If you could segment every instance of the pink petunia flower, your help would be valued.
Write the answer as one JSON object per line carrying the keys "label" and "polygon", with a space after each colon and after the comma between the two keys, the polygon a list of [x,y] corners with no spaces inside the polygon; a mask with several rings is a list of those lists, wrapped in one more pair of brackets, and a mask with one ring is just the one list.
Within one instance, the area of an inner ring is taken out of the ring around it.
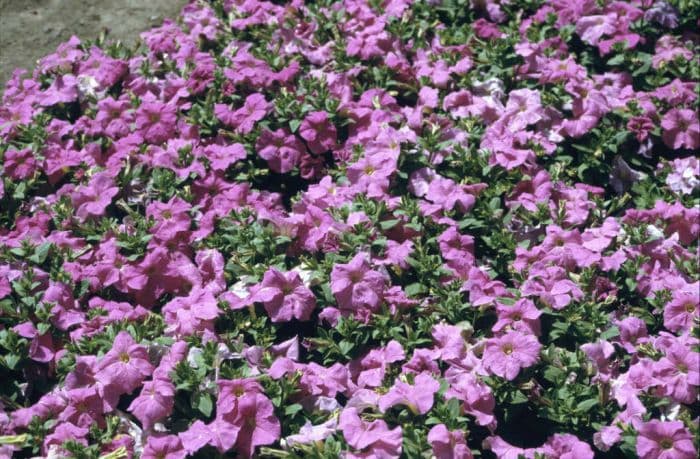
{"label": "pink petunia flower", "polygon": [[499,333],[505,330],[515,330],[527,334],[540,335],[540,322],[539,318],[542,313],[531,300],[523,298],[510,305],[503,304],[498,302],[496,304],[496,309],[498,316],[498,321],[493,325],[492,330],[495,333]]}
{"label": "pink petunia flower", "polygon": [[133,400],[128,409],[142,424],[144,430],[150,430],[156,422],[161,420],[170,415],[174,406],[174,402],[175,388],[169,380],[159,378],[144,383],[143,387],[139,396]]}
{"label": "pink petunia flower", "polygon": [[111,203],[113,198],[119,193],[119,189],[115,184],[113,179],[108,172],[101,172],[94,175],[91,179],[88,185],[78,187],[72,195],[73,205],[76,210],[76,216],[84,220],[90,217],[95,217],[104,215],[105,210]]}
{"label": "pink petunia flower", "polygon": [[331,290],[335,296],[341,311],[356,312],[361,309],[367,309],[371,311],[377,311],[382,301],[387,280],[384,275],[376,271],[371,270],[367,255],[359,252],[349,263],[335,265],[331,273]]}
{"label": "pink petunia flower", "polygon": [[173,137],[176,131],[177,115],[177,108],[173,105],[167,104],[157,101],[146,101],[136,110],[136,127],[147,143],[160,144]]}
{"label": "pink petunia flower", "polygon": [[688,332],[700,319],[700,283],[695,282],[673,292],[671,301],[664,307],[664,326],[669,330],[673,332]]}
{"label": "pink petunia flower", "polygon": [[187,457],[187,453],[183,447],[181,442],[177,435],[166,435],[164,436],[149,436],[145,446],[141,455],[141,459],[183,459]]}
{"label": "pink petunia flower", "polygon": [[206,146],[202,150],[202,156],[206,158],[209,162],[212,170],[223,172],[231,165],[246,158],[247,154],[244,146],[239,143],[234,143],[229,145],[222,145],[214,144]]}
{"label": "pink petunia flower", "polygon": [[337,427],[337,421],[334,417],[319,425],[313,425],[307,420],[305,424],[300,429],[298,434],[288,436],[284,439],[288,445],[313,443],[316,442],[322,442],[336,431]]}
{"label": "pink petunia flower", "polygon": [[4,154],[4,174],[13,179],[18,180],[23,180],[32,176],[37,169],[39,165],[35,158],[31,148],[25,148],[20,150],[14,149],[7,150]]}
{"label": "pink petunia flower", "polygon": [[549,438],[542,448],[544,454],[547,458],[568,459],[594,459],[594,453],[589,444],[582,441],[574,435],[568,434],[555,434]]}
{"label": "pink petunia flower", "polygon": [[696,112],[689,109],[681,109],[675,108],[668,111],[663,117],[661,121],[661,127],[663,128],[662,137],[663,141],[669,148],[678,149],[682,147],[689,149],[697,149],[700,145],[700,123]]}
{"label": "pink petunia flower", "polygon": [[277,173],[285,173],[289,172],[298,165],[301,157],[305,151],[305,147],[301,141],[294,135],[282,129],[272,131],[264,129],[256,142],[256,149],[259,155],[268,162],[270,169]]}
{"label": "pink petunia flower", "polygon": [[154,369],[148,358],[148,353],[145,347],[136,343],[128,332],[122,331],[116,336],[109,352],[100,360],[95,378],[106,386],[110,386],[122,393],[129,393],[139,386],[146,377],[151,375]]}
{"label": "pink petunia flower", "polygon": [[303,283],[297,272],[293,271],[283,273],[274,268],[270,268],[265,274],[259,289],[253,294],[252,301],[261,302],[270,316],[273,322],[286,322],[295,318],[301,321],[309,320],[311,314],[316,304],[315,295]]}
{"label": "pink petunia flower", "polygon": [[639,429],[639,434],[637,438],[636,451],[641,459],[693,459],[697,457],[697,451],[693,443],[693,438],[681,421],[671,421],[665,422],[654,419],[643,424]]}
{"label": "pink petunia flower", "polygon": [[432,408],[434,395],[440,389],[440,384],[431,376],[427,373],[422,373],[415,376],[414,381],[412,385],[397,379],[394,384],[385,395],[380,398],[378,406],[382,411],[386,411],[393,406],[400,404],[406,405],[414,414],[425,414]]}
{"label": "pink petunia flower", "polygon": [[677,193],[686,194],[691,194],[695,190],[700,188],[700,161],[697,157],[691,156],[689,157],[676,159],[670,163],[672,170],[668,175],[666,179],[666,183],[670,189]]}
{"label": "pink petunia flower", "polygon": [[255,450],[258,446],[271,444],[275,442],[279,439],[281,430],[279,420],[275,417],[273,404],[268,398],[261,394],[254,394],[256,395],[243,397],[240,400],[234,424],[239,425],[241,428],[238,434],[235,446],[236,451],[243,457],[250,458],[254,455]]}
{"label": "pink petunia flower", "polygon": [[186,297],[177,297],[172,300],[163,306],[162,310],[166,325],[167,323],[166,333],[181,336],[186,336],[204,332],[205,330],[213,331],[213,323],[220,313],[216,300],[211,291],[206,290],[199,287],[194,287]]}
{"label": "pink petunia flower", "polygon": [[346,408],[341,413],[339,419],[338,427],[343,433],[344,438],[351,447],[357,450],[365,450],[372,451],[376,457],[391,458],[398,458],[401,453],[402,439],[402,430],[400,426],[390,430],[385,421],[379,419],[371,422],[367,422],[360,418],[358,410],[354,408]]}
{"label": "pink petunia flower", "polygon": [[653,375],[660,381],[662,392],[667,396],[678,402],[690,404],[694,402],[698,393],[698,386],[700,386],[700,353],[690,350],[688,346],[674,341],[666,351],[665,356],[653,364]]}
{"label": "pink petunia flower", "polygon": [[309,148],[314,154],[320,154],[331,149],[335,146],[337,138],[337,132],[335,127],[328,117],[328,113],[324,111],[318,111],[307,114],[299,128],[299,135],[306,141]]}
{"label": "pink petunia flower", "polygon": [[490,338],[486,342],[482,359],[484,367],[491,373],[509,380],[515,379],[521,369],[529,367],[535,364],[539,359],[539,353],[541,346],[536,337],[530,334],[526,334],[516,331],[511,331],[500,337]]}
{"label": "pink petunia flower", "polygon": [[248,96],[245,101],[244,106],[236,111],[234,114],[234,123],[236,127],[236,131],[242,134],[246,134],[252,131],[256,122],[264,118],[267,114],[271,107],[271,103],[267,102],[263,94],[255,93]]}
{"label": "pink petunia flower", "polygon": [[463,431],[459,430],[449,431],[444,424],[439,424],[432,427],[428,434],[427,439],[431,446],[435,459],[473,459],[471,451],[466,443]]}
{"label": "pink petunia flower", "polygon": [[492,427],[496,425],[496,419],[494,413],[496,402],[493,392],[490,387],[480,380],[473,374],[460,368],[452,367],[446,374],[450,387],[445,394],[445,399],[449,399],[454,398],[462,402],[462,408],[465,413],[475,417],[478,425]]}

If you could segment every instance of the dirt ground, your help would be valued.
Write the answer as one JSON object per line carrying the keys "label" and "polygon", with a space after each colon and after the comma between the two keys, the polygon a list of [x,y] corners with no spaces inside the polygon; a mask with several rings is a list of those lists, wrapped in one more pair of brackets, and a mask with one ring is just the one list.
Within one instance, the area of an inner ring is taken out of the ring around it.
{"label": "dirt ground", "polygon": [[138,39],[139,33],[161,23],[165,17],[174,18],[187,1],[183,0],[0,0],[0,95],[3,91],[5,83],[9,78],[15,68],[24,68],[31,71],[38,59],[54,51],[57,45],[75,35],[84,39],[94,39],[106,28],[109,32],[108,37],[121,40],[126,43],[133,43]]}

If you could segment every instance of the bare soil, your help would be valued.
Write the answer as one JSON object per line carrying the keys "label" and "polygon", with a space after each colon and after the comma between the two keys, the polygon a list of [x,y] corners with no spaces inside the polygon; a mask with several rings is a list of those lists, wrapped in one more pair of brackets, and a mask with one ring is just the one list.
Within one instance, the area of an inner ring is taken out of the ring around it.
{"label": "bare soil", "polygon": [[58,45],[75,35],[82,39],[96,39],[103,30],[108,31],[108,37],[126,43],[133,44],[138,40],[140,32],[162,23],[164,18],[175,18],[180,10],[188,2],[184,0],[0,0],[0,94],[4,89],[5,83],[11,76],[15,68],[33,69],[38,59],[54,51]]}

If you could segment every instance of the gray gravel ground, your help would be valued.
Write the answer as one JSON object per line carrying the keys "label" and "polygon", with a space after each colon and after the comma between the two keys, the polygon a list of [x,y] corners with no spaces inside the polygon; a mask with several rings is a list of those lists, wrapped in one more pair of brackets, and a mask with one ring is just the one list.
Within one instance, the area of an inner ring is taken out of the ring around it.
{"label": "gray gravel ground", "polygon": [[139,38],[139,33],[161,23],[164,18],[175,18],[180,10],[188,2],[184,0],[0,0],[0,93],[4,91],[4,86],[15,68],[24,68],[31,71],[38,59],[54,51],[58,45],[75,35],[82,39],[96,39],[105,28],[109,31],[108,37],[132,44]]}

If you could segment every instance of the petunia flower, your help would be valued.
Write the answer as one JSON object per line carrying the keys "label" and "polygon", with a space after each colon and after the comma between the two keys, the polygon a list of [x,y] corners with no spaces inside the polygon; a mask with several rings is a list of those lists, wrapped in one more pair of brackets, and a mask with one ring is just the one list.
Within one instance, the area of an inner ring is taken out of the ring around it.
{"label": "petunia flower", "polygon": [[505,378],[509,381],[515,379],[523,368],[527,368],[535,364],[539,359],[539,353],[541,346],[536,337],[530,334],[526,334],[516,331],[510,331],[502,336],[488,339],[486,342],[482,359],[484,367],[492,374]]}
{"label": "petunia flower", "polygon": [[664,308],[664,326],[669,330],[675,332],[688,332],[700,319],[700,283],[695,282],[673,292],[671,300]]}
{"label": "petunia flower", "polygon": [[72,195],[73,206],[76,210],[76,216],[83,220],[93,217],[98,217],[104,215],[106,209],[111,203],[113,198],[119,193],[119,189],[115,184],[114,180],[108,172],[101,172],[94,175],[91,179],[88,185],[79,186]]}
{"label": "petunia flower", "polygon": [[695,190],[700,188],[700,160],[693,156],[676,159],[670,163],[672,170],[668,175],[666,179],[666,183],[670,189],[677,193],[686,194],[691,194]]}
{"label": "petunia flower", "polygon": [[335,296],[341,311],[355,312],[361,309],[367,309],[371,311],[377,311],[382,301],[387,280],[385,276],[377,271],[371,270],[367,255],[359,252],[348,264],[338,264],[333,267],[331,274],[331,290]]}
{"label": "petunia flower", "polygon": [[261,302],[270,316],[273,322],[286,322],[295,318],[301,321],[309,320],[311,314],[316,304],[315,295],[303,283],[297,272],[293,271],[283,273],[274,268],[270,268],[265,274],[259,288],[253,295],[253,301]]}
{"label": "petunia flower", "polygon": [[663,117],[661,121],[661,126],[663,129],[662,138],[667,147],[675,149],[684,148],[695,150],[700,146],[700,123],[697,114],[694,110],[674,108],[668,111]]}
{"label": "petunia flower", "polygon": [[536,336],[540,336],[540,322],[539,318],[542,313],[531,300],[523,298],[511,305],[503,304],[499,302],[496,303],[496,311],[498,316],[498,320],[492,327],[493,333],[499,333],[506,330],[515,330],[527,334],[531,334]]}
{"label": "petunia flower", "polygon": [[127,410],[133,414],[141,423],[144,430],[148,431],[153,427],[155,423],[170,415],[174,406],[174,402],[175,388],[169,380],[160,378],[145,382],[139,396],[133,400]]}
{"label": "petunia flower", "polygon": [[434,395],[440,388],[440,384],[433,377],[426,373],[422,373],[415,376],[413,384],[409,384],[398,379],[385,395],[380,398],[378,406],[383,412],[394,406],[400,404],[405,405],[415,414],[425,414],[432,408]]}
{"label": "petunia flower", "polygon": [[428,433],[427,439],[431,446],[435,459],[472,459],[473,456],[465,440],[464,432],[460,430],[449,431],[444,424],[436,424]]}
{"label": "petunia flower", "polygon": [[359,413],[356,408],[346,408],[341,413],[339,418],[338,427],[343,433],[344,438],[351,447],[357,450],[368,450],[374,452],[378,457],[391,458],[398,458],[401,453],[402,439],[402,430],[400,426],[390,430],[385,421],[378,419],[371,422],[364,421],[360,418]]}
{"label": "petunia flower", "polygon": [[664,357],[654,363],[653,368],[653,375],[661,384],[661,390],[667,396],[680,403],[692,404],[696,399],[700,382],[700,353],[690,350],[688,346],[677,342],[673,342],[666,352]]}
{"label": "petunia flower", "polygon": [[669,421],[665,422],[653,419],[643,424],[638,430],[639,432],[636,444],[636,451],[641,459],[693,459],[697,457],[697,451],[693,443],[693,438],[681,421]]}
{"label": "petunia flower", "polygon": [[337,132],[335,127],[329,118],[328,114],[324,111],[315,111],[306,115],[299,128],[299,135],[306,141],[309,148],[314,154],[320,154],[331,149],[335,146],[337,138]]}
{"label": "petunia flower", "polygon": [[496,419],[494,413],[496,405],[495,397],[491,388],[473,374],[456,367],[451,367],[452,371],[446,372],[446,378],[450,384],[450,387],[445,394],[445,399],[449,399],[454,398],[462,402],[462,409],[469,415],[474,416],[478,425],[492,427],[496,425]]}
{"label": "petunia flower", "polygon": [[145,347],[136,343],[128,332],[122,330],[115,338],[111,348],[107,354],[99,361],[98,370],[95,375],[95,379],[121,393],[129,393],[139,386],[144,379],[152,374],[154,368],[149,361],[147,351]]}
{"label": "petunia flower", "polygon": [[265,129],[258,138],[255,146],[259,156],[267,161],[271,170],[277,173],[288,173],[299,164],[300,159],[305,150],[303,143],[294,135],[282,129],[272,131]]}
{"label": "petunia flower", "polygon": [[183,459],[187,457],[187,453],[183,447],[179,438],[175,435],[166,435],[164,436],[149,436],[144,447],[141,457],[143,459]]}
{"label": "petunia flower", "polygon": [[236,417],[233,423],[240,426],[235,446],[236,451],[243,457],[250,458],[254,455],[255,451],[258,446],[267,445],[274,443],[280,438],[281,427],[279,421],[274,414],[274,408],[271,401],[262,394],[256,394],[249,397],[242,397],[239,404]]}
{"label": "petunia flower", "polygon": [[307,420],[305,424],[300,428],[298,434],[289,435],[284,440],[288,445],[312,443],[317,442],[322,442],[336,431],[337,427],[337,421],[334,417],[321,424],[313,425]]}
{"label": "petunia flower", "polygon": [[137,130],[143,137],[144,141],[154,144],[160,144],[173,137],[176,131],[177,115],[177,108],[173,105],[167,104],[154,100],[144,102],[136,111],[136,116],[135,121]]}

